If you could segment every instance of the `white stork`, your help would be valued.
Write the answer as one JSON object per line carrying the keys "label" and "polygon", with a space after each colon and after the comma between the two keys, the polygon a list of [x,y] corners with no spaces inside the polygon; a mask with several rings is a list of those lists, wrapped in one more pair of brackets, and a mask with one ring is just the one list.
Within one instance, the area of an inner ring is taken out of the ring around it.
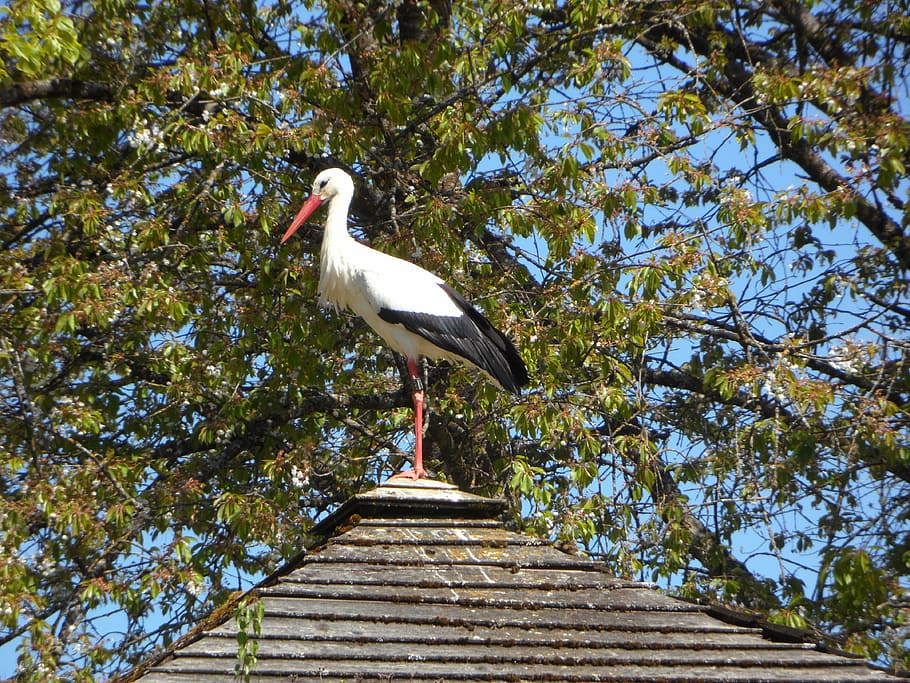
{"label": "white stork", "polygon": [[314,180],[312,192],[281,239],[282,245],[321,204],[328,202],[328,212],[321,249],[319,291],[321,304],[333,304],[338,309],[349,308],[361,317],[396,351],[405,357],[409,374],[414,386],[415,432],[414,469],[397,476],[417,479],[427,475],[422,462],[423,404],[424,394],[417,367],[419,357],[460,360],[481,370],[499,387],[517,394],[529,379],[526,367],[513,344],[458,293],[438,277],[414,264],[370,248],[353,239],[347,229],[347,216],[354,189],[352,178],[341,169],[331,168],[319,173]]}

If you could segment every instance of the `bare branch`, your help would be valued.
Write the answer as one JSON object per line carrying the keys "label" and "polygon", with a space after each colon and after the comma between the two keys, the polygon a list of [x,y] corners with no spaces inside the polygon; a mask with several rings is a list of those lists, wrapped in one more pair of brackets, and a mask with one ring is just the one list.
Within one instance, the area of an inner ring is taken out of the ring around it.
{"label": "bare branch", "polygon": [[0,91],[0,107],[4,108],[18,106],[36,100],[65,98],[110,101],[114,98],[114,87],[109,83],[83,80],[68,78],[54,78],[42,80],[15,83]]}

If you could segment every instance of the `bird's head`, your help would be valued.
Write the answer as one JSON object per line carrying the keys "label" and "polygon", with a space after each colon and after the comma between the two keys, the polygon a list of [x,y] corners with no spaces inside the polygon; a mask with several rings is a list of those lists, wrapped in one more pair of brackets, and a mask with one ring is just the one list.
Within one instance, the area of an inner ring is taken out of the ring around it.
{"label": "bird's head", "polygon": [[348,202],[353,195],[354,187],[353,181],[347,173],[339,168],[330,168],[319,173],[314,180],[311,195],[306,201],[281,239],[282,244],[288,240],[291,236],[322,203],[331,201],[336,197],[346,197]]}

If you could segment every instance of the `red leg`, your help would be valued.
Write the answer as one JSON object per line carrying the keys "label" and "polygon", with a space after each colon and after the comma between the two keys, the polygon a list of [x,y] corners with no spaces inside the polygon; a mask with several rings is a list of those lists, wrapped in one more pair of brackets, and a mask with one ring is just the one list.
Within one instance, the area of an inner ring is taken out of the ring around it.
{"label": "red leg", "polygon": [[422,443],[423,421],[423,408],[424,392],[416,389],[413,396],[415,413],[415,446],[414,469],[415,479],[427,476],[427,471],[423,468],[422,459]]}
{"label": "red leg", "polygon": [[410,377],[415,387],[413,396],[415,419],[415,444],[414,465],[413,469],[394,475],[389,478],[407,478],[416,480],[428,476],[422,462],[423,407],[424,393],[418,372],[416,360],[407,359],[407,365]]}

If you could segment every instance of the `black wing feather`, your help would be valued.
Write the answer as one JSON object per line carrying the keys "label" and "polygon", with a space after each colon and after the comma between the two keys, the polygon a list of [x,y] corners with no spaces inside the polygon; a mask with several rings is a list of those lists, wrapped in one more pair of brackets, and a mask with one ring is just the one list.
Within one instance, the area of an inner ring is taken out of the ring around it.
{"label": "black wing feather", "polygon": [[444,350],[468,361],[485,371],[497,381],[504,389],[517,394],[529,380],[527,369],[513,343],[456,291],[444,283],[438,284],[463,312],[462,316],[435,316],[423,313],[392,310],[383,307],[378,313],[379,317],[392,324],[400,324]]}

